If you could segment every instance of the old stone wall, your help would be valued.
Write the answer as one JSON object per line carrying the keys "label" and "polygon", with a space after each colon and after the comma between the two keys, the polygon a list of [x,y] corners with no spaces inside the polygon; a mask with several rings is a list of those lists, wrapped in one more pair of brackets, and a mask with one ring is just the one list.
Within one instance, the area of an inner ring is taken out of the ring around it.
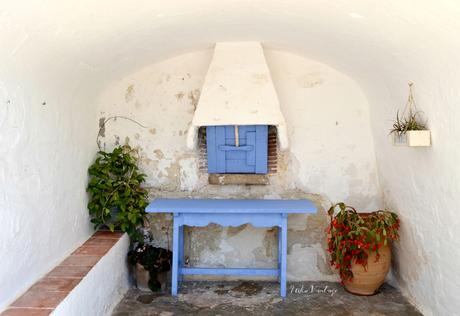
{"label": "old stone wall", "polygon": [[[326,210],[332,201],[345,201],[363,210],[373,210],[381,205],[368,116],[368,104],[359,87],[348,77],[327,66],[283,51],[264,50],[287,124],[290,146],[288,150],[279,153],[277,171],[269,176],[270,185],[209,185],[206,171],[199,169],[200,157],[198,149],[190,151],[186,146],[186,134],[199,98],[201,88],[212,53],[209,49],[176,57],[150,66],[130,75],[106,90],[99,101],[100,120],[119,115],[135,120],[145,127],[122,118],[108,122],[100,141],[101,146],[109,151],[114,145],[128,143],[139,151],[141,169],[148,175],[147,182],[151,197],[282,198],[310,198],[318,207],[317,215],[293,215],[289,217],[288,278],[294,280],[337,280],[329,267],[325,247]],[[275,265],[277,252],[276,229],[260,229],[247,225],[227,228],[211,225],[204,228],[186,228],[186,257],[190,265],[240,267],[248,266],[267,267]],[[158,245],[171,248],[171,215],[151,214],[149,224]]]}

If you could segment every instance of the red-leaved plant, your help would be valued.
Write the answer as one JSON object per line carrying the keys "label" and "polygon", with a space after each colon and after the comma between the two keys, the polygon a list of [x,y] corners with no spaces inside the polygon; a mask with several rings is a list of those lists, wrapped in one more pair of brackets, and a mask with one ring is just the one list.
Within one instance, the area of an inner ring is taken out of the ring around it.
{"label": "red-leaved plant", "polygon": [[362,265],[366,270],[368,262],[368,257],[371,252],[376,252],[376,257],[379,261],[379,249],[387,244],[392,240],[398,240],[399,220],[398,215],[392,212],[379,210],[371,213],[358,213],[354,208],[343,203],[338,203],[331,206],[328,213],[331,218],[331,223],[327,230],[328,234],[328,251],[331,256],[331,265],[339,270],[340,275],[342,282],[352,280],[353,276],[351,269],[352,262]]}

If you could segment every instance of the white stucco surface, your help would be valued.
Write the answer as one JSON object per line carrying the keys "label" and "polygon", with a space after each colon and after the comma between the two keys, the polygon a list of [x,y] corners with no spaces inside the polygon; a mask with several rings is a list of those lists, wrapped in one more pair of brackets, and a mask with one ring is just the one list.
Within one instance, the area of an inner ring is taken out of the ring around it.
{"label": "white stucco surface", "polygon": [[[432,147],[393,147],[387,135],[380,132],[389,126],[384,122],[391,119],[397,109],[397,104],[402,105],[408,93],[403,81],[397,78],[387,88],[395,94],[391,98],[381,97],[373,91],[369,93],[369,101],[376,105],[371,109],[376,145],[379,174],[386,208],[396,210],[401,218],[401,241],[396,244],[394,274],[401,290],[427,315],[454,315],[458,313],[460,303],[456,297],[460,287],[460,276],[458,272],[460,268],[460,231],[457,226],[460,222],[460,217],[457,206],[460,194],[460,169],[456,166],[460,156],[456,145],[445,140],[458,138],[460,131],[457,123],[460,118],[460,113],[457,107],[460,94],[457,90],[450,87],[450,83],[460,80],[460,74],[455,78],[452,71],[447,71],[430,64],[417,70],[409,68],[403,78],[419,78],[414,95],[419,107],[428,119],[428,125],[431,130]],[[460,65],[459,61],[451,60],[450,65],[458,71]],[[420,55],[421,61],[431,58],[426,53]],[[440,50],[445,54],[449,51],[445,47]]]}
{"label": "white stucco surface", "polygon": [[[460,309],[460,303],[455,296],[459,289],[460,246],[457,226],[460,216],[457,211],[460,171],[456,166],[460,156],[456,143],[459,127],[460,111],[458,107],[460,75],[460,6],[457,0],[387,1],[383,2],[346,0],[336,1],[215,1],[209,0],[152,2],[147,0],[134,2],[74,0],[3,1],[0,11],[0,221],[3,227],[0,232],[1,284],[9,290],[0,292],[0,309],[90,235],[85,206],[86,169],[96,149],[93,138],[97,130],[94,96],[114,87],[119,80],[147,66],[173,56],[209,48],[219,41],[259,41],[268,49],[285,50],[329,65],[352,78],[361,88],[368,100],[378,172],[385,204],[400,214],[402,221],[401,241],[396,248],[395,277],[401,290],[427,315],[455,315]],[[420,149],[393,147],[387,137],[395,112],[405,101],[408,81],[415,82],[415,99],[430,121],[433,147]],[[308,169],[317,174],[309,156],[330,161],[338,152],[327,156],[308,148],[292,148],[292,154],[303,176],[297,183],[306,188],[316,187],[334,200],[350,193],[351,202],[367,200],[360,197],[354,201],[352,187],[366,186],[357,175],[355,185],[341,177],[345,172],[335,165],[323,177],[310,179]],[[185,172],[194,166],[194,156],[180,160],[179,168],[173,163],[182,150],[164,150],[165,159],[159,160],[158,165],[180,175],[174,184],[165,176],[149,176],[149,183],[153,185],[166,184],[188,190],[197,186],[200,180],[193,171],[190,178]],[[179,129],[183,132],[190,117],[178,115],[178,122],[164,114],[169,130],[161,131],[153,141],[160,146],[181,140]],[[359,124],[350,137],[351,146],[362,147]],[[152,113],[130,110],[130,114],[152,124]],[[198,80],[186,85],[198,89],[203,73],[196,72]],[[331,134],[319,140],[328,151]],[[330,190],[329,182],[338,181],[338,191]],[[301,105],[297,104],[299,116],[307,117]],[[321,121],[330,115],[325,111],[318,113]],[[159,90],[155,96],[166,95],[172,90]],[[295,131],[290,137],[294,142],[301,139]],[[347,123],[334,117],[338,128]],[[334,129],[321,130],[327,125],[321,124],[318,131],[329,133]],[[120,111],[116,103],[110,106],[111,112]],[[295,122],[293,115],[285,114],[287,121]],[[206,68],[199,60],[196,69]],[[301,103],[311,110],[313,103]],[[180,114],[184,109],[169,107]],[[154,114],[161,118],[164,109]],[[363,196],[371,196],[366,187]],[[339,154],[345,156],[341,144]],[[172,67],[168,72],[179,72]],[[334,110],[344,110],[337,105]]]}
{"label": "white stucco surface", "polygon": [[202,87],[200,95],[187,137],[187,144],[189,148],[196,148],[198,128],[202,126],[225,125],[269,125],[276,126],[280,149],[285,150],[288,146],[288,140],[285,121],[264,55],[262,44],[255,42],[222,42],[215,45],[213,55]]}
{"label": "white stucco surface", "polygon": [[56,308],[51,315],[56,316],[78,316],[82,315],[101,316],[106,316],[110,315],[115,307],[130,287],[128,269],[126,257],[129,245],[129,237],[125,234],[100,260],[81,281]]}
{"label": "white stucco surface", "polygon": [[86,207],[87,167],[93,159],[97,147],[95,141],[97,126],[92,123],[97,112],[91,108],[93,89],[83,84],[94,70],[82,64],[69,64],[64,57],[54,58],[52,63],[45,62],[50,51],[42,48],[51,44],[45,33],[38,32],[33,35],[23,28],[25,22],[9,18],[2,5],[0,16],[0,126],[0,242],[0,312],[5,307],[85,240],[93,232]]}

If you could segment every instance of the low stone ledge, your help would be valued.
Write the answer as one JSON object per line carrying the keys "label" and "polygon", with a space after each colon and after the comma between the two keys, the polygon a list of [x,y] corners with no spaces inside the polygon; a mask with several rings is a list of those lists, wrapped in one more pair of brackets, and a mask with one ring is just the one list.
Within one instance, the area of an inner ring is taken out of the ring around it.
{"label": "low stone ledge", "polygon": [[[83,245],[79,247],[68,257],[46,275],[34,284],[21,296],[8,307],[0,316],[41,316],[53,314],[53,315],[62,314],[54,312],[58,306],[68,298],[71,294],[93,271],[96,265],[102,261],[106,255],[111,255],[112,252],[118,252],[122,253],[121,264],[125,265],[124,255],[126,256],[128,238],[119,232],[113,232],[99,231],[92,235]],[[113,248],[115,248],[122,242],[120,251],[114,251]],[[79,311],[75,311],[71,314],[80,315]],[[105,267],[100,267],[101,271]]]}

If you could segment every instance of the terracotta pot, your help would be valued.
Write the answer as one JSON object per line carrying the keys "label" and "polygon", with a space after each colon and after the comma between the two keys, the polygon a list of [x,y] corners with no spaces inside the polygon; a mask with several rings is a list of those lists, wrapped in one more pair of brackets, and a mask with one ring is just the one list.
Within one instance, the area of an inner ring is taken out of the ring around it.
{"label": "terracotta pot", "polygon": [[[141,264],[137,263],[134,269],[136,286],[139,289],[143,291],[151,291],[148,284],[150,277],[149,271],[146,270]],[[170,288],[171,272],[172,271],[169,271],[165,272],[160,272],[159,271],[157,279],[161,284],[161,291],[166,292]]]}
{"label": "terracotta pot", "polygon": [[374,252],[369,255],[367,269],[366,271],[363,266],[352,261],[351,271],[352,270],[354,276],[351,281],[345,281],[344,284],[347,291],[353,294],[362,295],[372,295],[376,293],[379,288],[383,283],[391,265],[391,250],[388,244],[380,249],[379,250],[380,257],[376,263],[376,253]]}
{"label": "terracotta pot", "polygon": [[150,291],[149,286],[148,288],[149,277],[150,279],[149,273],[141,264],[137,263],[135,267],[135,279],[137,288],[144,291]]}
{"label": "terracotta pot", "polygon": [[158,280],[161,284],[161,288],[162,292],[168,293],[170,289],[172,276],[171,273],[172,275],[171,269],[170,271],[164,272],[159,272],[158,275]]}

